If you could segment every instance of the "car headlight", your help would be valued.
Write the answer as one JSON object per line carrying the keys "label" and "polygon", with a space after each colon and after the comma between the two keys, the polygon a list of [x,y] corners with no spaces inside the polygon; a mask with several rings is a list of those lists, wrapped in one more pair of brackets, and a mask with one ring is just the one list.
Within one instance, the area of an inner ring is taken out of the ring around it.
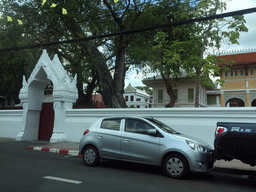
{"label": "car headlight", "polygon": [[201,152],[205,152],[203,153],[207,152],[207,149],[197,143],[190,141],[186,141],[188,145],[189,145],[191,149]]}

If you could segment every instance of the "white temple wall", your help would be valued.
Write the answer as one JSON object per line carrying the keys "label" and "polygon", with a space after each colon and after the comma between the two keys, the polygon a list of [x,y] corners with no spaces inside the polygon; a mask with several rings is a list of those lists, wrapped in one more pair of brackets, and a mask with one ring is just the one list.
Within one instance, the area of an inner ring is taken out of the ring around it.
{"label": "white temple wall", "polygon": [[84,131],[89,128],[91,124],[99,118],[109,116],[123,116],[127,115],[136,116],[150,116],[155,118],[161,121],[175,129],[177,131],[187,135],[193,136],[205,141],[213,147],[214,137],[216,127],[216,123],[221,121],[226,122],[247,122],[256,123],[256,111],[251,108],[222,108],[185,108],[179,109],[175,108],[171,109],[164,108],[160,109],[155,108],[147,109],[79,109],[74,109],[66,111],[64,131],[65,131],[65,136],[67,141],[79,142],[82,136]]}
{"label": "white temple wall", "polygon": [[[178,108],[169,109],[165,108],[161,109],[154,108],[142,109],[134,109],[130,108],[126,109],[72,109],[65,111],[65,117],[60,121],[63,121],[63,126],[61,132],[64,136],[63,141],[79,142],[85,130],[89,128],[91,124],[99,118],[109,116],[123,116],[127,115],[134,116],[151,116],[169,125],[177,131],[187,135],[198,137],[200,139],[205,141],[213,147],[214,135],[217,122],[223,121],[224,122],[241,122],[256,123],[256,112],[254,108],[250,108],[244,107],[236,108],[188,108],[176,109]],[[6,137],[15,138],[20,130],[21,129],[22,115],[22,110],[5,111],[5,110],[0,112],[0,137]],[[33,135],[37,133],[32,130]]]}

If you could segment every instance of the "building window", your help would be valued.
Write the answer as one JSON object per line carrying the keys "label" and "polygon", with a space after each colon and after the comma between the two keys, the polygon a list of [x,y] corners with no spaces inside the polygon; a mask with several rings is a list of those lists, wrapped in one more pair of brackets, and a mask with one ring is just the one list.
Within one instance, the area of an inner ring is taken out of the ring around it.
{"label": "building window", "polygon": [[228,72],[226,70],[225,75],[225,77],[228,77]]}
{"label": "building window", "polygon": [[245,67],[245,76],[248,76],[248,67]]}
{"label": "building window", "polygon": [[188,102],[193,102],[194,100],[194,89],[193,88],[189,88],[188,91]]}
{"label": "building window", "polygon": [[216,105],[217,104],[216,97],[217,96],[208,95],[207,98],[207,105]]}
{"label": "building window", "polygon": [[140,105],[137,105],[137,108],[140,108]]}
{"label": "building window", "polygon": [[137,98],[136,101],[141,101],[141,98]]}
{"label": "building window", "polygon": [[234,72],[232,71],[230,71],[230,76],[233,77],[234,76]]}
{"label": "building window", "polygon": [[235,77],[236,76],[238,76],[238,71],[236,69],[234,72]]}
{"label": "building window", "polygon": [[147,99],[145,99],[145,102],[147,102]]}
{"label": "building window", "polygon": [[130,96],[130,101],[133,101],[134,100],[134,96]]}
{"label": "building window", "polygon": [[178,102],[178,89],[173,89],[173,93],[176,98],[175,102]]}
{"label": "building window", "polygon": [[163,103],[163,90],[158,90],[158,103]]}
{"label": "building window", "polygon": [[244,76],[244,70],[240,70],[240,76]]}
{"label": "building window", "polygon": [[252,69],[250,69],[250,76],[253,76],[254,74],[254,70]]}
{"label": "building window", "polygon": [[128,101],[128,96],[125,96],[125,101]]}

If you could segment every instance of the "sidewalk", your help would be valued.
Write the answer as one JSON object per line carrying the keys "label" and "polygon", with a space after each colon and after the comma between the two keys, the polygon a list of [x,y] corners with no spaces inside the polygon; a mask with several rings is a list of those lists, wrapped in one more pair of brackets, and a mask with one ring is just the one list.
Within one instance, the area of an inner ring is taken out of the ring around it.
{"label": "sidewalk", "polygon": [[[65,154],[75,156],[81,156],[78,151],[79,143],[77,142],[60,142],[56,143],[50,143],[42,145],[29,146],[28,149],[34,150],[38,150],[51,152]],[[242,163],[241,161],[237,160],[227,161],[221,160],[217,160],[214,165],[215,168],[226,169],[242,170],[249,171],[255,171],[256,173],[256,166],[252,167],[250,165]]]}

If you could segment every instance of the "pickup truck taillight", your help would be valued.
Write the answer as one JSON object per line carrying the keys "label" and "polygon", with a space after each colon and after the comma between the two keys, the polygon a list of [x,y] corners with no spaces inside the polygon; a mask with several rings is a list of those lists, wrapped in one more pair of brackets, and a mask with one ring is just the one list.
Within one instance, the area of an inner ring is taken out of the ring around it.
{"label": "pickup truck taillight", "polygon": [[88,129],[84,131],[83,135],[87,134],[89,131]]}
{"label": "pickup truck taillight", "polygon": [[219,135],[223,133],[227,132],[227,128],[219,126],[217,128],[216,127],[215,136]]}

